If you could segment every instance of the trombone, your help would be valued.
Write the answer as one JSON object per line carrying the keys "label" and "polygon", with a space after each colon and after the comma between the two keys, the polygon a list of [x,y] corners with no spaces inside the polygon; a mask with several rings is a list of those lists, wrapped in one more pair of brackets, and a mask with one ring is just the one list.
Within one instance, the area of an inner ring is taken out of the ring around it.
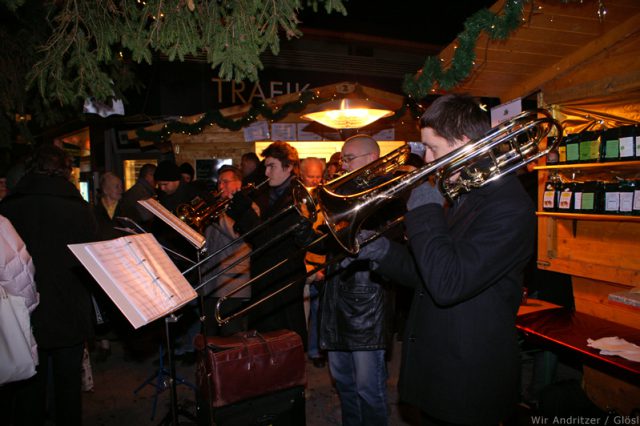
{"label": "trombone", "polygon": [[[389,173],[398,169],[408,156],[409,149],[406,145],[361,168],[337,178],[316,188],[317,203],[308,191],[301,184],[294,193],[294,206],[307,199],[322,211],[325,223],[332,235],[345,251],[340,257],[357,254],[361,245],[381,235],[382,231],[359,243],[357,236],[363,222],[384,204],[433,177],[438,181],[439,189],[449,200],[474,188],[479,188],[538,159],[557,147],[562,142],[563,128],[545,109],[522,112],[510,120],[491,129],[481,137],[436,160],[406,174],[397,176],[381,184],[367,188],[380,173]],[[221,307],[225,300],[236,292],[220,298],[216,304],[215,317],[219,324],[223,324],[240,315],[245,313],[299,281],[300,277],[230,316],[223,318],[220,313]],[[347,184],[354,184],[362,191],[346,195],[338,193]],[[556,136],[553,143],[543,148],[542,142],[554,129]],[[260,277],[285,263],[285,259],[260,275]],[[449,177],[463,171],[456,181],[452,181]],[[308,273],[314,273],[328,265],[318,266]],[[310,244],[307,248],[325,238],[326,234]],[[251,278],[242,288],[256,281]],[[295,201],[295,196],[302,197]],[[400,218],[391,224],[399,222]]]}
{"label": "trombone", "polygon": [[[295,179],[292,182],[292,187],[294,203],[290,205],[233,240],[209,255],[182,273],[185,274],[193,270],[203,263],[224,251],[228,248],[243,241],[248,237],[269,226],[294,209],[304,222],[305,220],[311,223],[315,222],[317,217],[317,206],[314,198],[311,193],[302,184],[299,180]],[[242,261],[265,250],[274,243],[282,239],[297,229],[303,223],[302,221],[290,226],[282,233],[268,241],[260,247],[241,257],[200,284],[196,289],[197,290],[201,288],[212,280],[215,279]],[[228,208],[230,201],[224,205],[224,212]],[[266,180],[259,185],[262,185],[269,180]],[[273,270],[275,268],[270,268],[269,271]]]}
{"label": "trombone", "polygon": [[[545,155],[558,146],[562,139],[562,127],[547,110],[524,111],[510,120],[491,129],[483,136],[434,161],[406,174],[397,176],[376,187],[355,194],[343,195],[335,192],[336,185],[321,187],[317,190],[318,202],[327,226],[340,245],[350,254],[358,254],[359,244],[356,237],[364,220],[388,201],[417,186],[434,176],[437,181],[441,192],[450,200],[474,188],[479,188]],[[557,136],[553,144],[541,150],[541,142],[555,128]],[[466,172],[454,181],[448,179],[453,175],[462,171]],[[366,173],[367,166],[353,172],[358,176]]]}

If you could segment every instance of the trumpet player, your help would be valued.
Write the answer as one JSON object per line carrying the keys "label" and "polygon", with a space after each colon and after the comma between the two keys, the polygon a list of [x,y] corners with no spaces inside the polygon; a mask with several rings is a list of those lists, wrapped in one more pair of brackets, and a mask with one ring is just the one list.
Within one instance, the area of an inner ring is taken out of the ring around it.
{"label": "trumpet player", "polygon": [[[248,257],[221,274],[218,273],[249,253],[251,249],[246,242],[241,241],[226,248],[203,265],[203,283],[215,275],[218,276],[204,286],[205,331],[209,335],[215,335],[228,336],[237,332],[246,331],[248,327],[248,321],[246,316],[238,317],[223,325],[219,325],[214,319],[213,311],[219,298],[225,296],[250,279],[250,261]],[[205,231],[207,252],[213,253],[226,246],[232,241],[237,239],[239,235],[234,228],[235,222],[229,215],[223,212],[219,217],[217,221],[208,226]],[[223,199],[231,199],[235,193],[242,189],[242,173],[237,167],[225,165],[220,168],[218,178],[218,188],[219,196]],[[251,288],[247,286],[236,293],[225,303],[225,309],[221,313],[225,315],[238,309],[251,298]],[[250,207],[259,215],[259,207],[253,202]]]}
{"label": "trumpet player", "polygon": [[[480,188],[473,189],[450,203],[428,182],[414,188],[408,199],[405,220],[408,245],[399,245],[382,237],[363,247],[358,258],[370,259],[373,270],[414,288],[414,295],[405,330],[399,387],[400,399],[422,410],[422,425],[496,425],[509,419],[516,405],[518,396],[519,352],[516,336],[515,319],[522,296],[522,271],[532,253],[535,220],[533,204],[514,174],[509,174]],[[421,137],[426,149],[425,160],[431,162],[484,135],[490,126],[488,116],[471,96],[452,94],[437,98],[420,119]],[[460,179],[461,172],[447,177],[451,182]]]}

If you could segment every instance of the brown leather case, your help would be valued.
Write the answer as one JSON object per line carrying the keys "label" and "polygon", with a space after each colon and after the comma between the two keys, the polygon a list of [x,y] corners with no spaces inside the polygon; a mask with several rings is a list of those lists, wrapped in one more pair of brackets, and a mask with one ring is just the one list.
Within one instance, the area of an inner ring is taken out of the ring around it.
{"label": "brown leather case", "polygon": [[196,383],[203,400],[210,401],[212,407],[221,407],[239,401],[276,391],[306,384],[305,359],[303,345],[299,335],[289,329],[259,333],[255,331],[242,332],[228,337],[209,336],[205,341],[204,335],[198,335],[194,342],[197,350]]}

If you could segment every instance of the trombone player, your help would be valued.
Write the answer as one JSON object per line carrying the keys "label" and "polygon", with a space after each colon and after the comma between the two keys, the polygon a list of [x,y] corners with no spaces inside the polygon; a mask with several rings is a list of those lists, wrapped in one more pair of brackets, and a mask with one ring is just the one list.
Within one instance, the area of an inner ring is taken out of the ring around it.
{"label": "trombone player", "polygon": [[[236,192],[226,212],[236,223],[235,228],[240,235],[255,228],[268,219],[280,216],[272,223],[246,239],[254,249],[268,245],[268,250],[258,255],[252,255],[250,262],[252,278],[256,278],[262,273],[271,269],[269,273],[256,279],[252,286],[252,302],[259,300],[290,281],[305,274],[304,252],[296,245],[293,232],[286,232],[302,220],[295,211],[291,210],[281,215],[278,214],[294,203],[291,184],[299,172],[299,159],[297,150],[286,142],[276,141],[269,145],[261,154],[264,158],[265,172],[269,184],[268,205],[257,214],[251,207],[251,199],[242,191]],[[306,349],[307,344],[307,334],[303,302],[304,279],[300,279],[293,285],[262,303],[249,314],[249,327],[261,332],[288,329],[299,334]],[[281,267],[273,269],[272,267],[285,259],[289,260]]]}
{"label": "trombone player", "polygon": [[[370,271],[369,262],[354,258],[346,258],[337,264],[332,264],[326,268],[325,282],[320,294],[319,317],[319,346],[327,352],[331,375],[335,380],[341,404],[342,424],[348,426],[388,425],[388,418],[386,349],[391,339],[390,282],[378,274]],[[345,172],[351,172],[367,165],[379,158],[380,149],[376,141],[368,135],[358,134],[347,139],[341,148],[342,166]],[[385,207],[385,213],[378,213],[375,219],[370,218],[362,225],[368,229],[377,229],[387,214],[393,219],[404,212],[396,210],[398,206]],[[352,181],[340,189],[341,194],[357,193],[366,189],[361,182]],[[343,250],[335,245],[325,244],[322,249],[328,250],[328,258],[340,256]],[[389,176],[376,176],[364,185],[378,185]],[[316,250],[315,246],[309,250]]]}
{"label": "trombone player", "polygon": [[[480,188],[473,189],[448,203],[428,181],[413,189],[407,203],[405,222],[408,245],[399,245],[382,237],[363,247],[358,258],[370,260],[373,269],[399,283],[414,286],[415,292],[405,331],[399,387],[400,399],[421,409],[423,424],[429,425],[482,425],[497,424],[509,419],[517,403],[520,368],[515,323],[517,311],[522,298],[522,271],[532,253],[535,218],[533,204],[515,175],[511,173]],[[426,149],[425,160],[431,162],[483,135],[490,127],[488,116],[470,95],[449,94],[436,99],[420,119],[421,137]],[[453,181],[461,177],[459,173],[448,178]]]}

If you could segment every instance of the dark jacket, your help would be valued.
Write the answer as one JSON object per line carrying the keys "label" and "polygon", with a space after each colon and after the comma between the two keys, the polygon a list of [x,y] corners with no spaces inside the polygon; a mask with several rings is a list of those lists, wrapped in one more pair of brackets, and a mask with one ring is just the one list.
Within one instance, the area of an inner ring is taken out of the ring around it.
{"label": "dark jacket", "polygon": [[[319,302],[319,346],[325,350],[350,351],[377,350],[386,348],[391,339],[393,311],[390,283],[388,279],[370,270],[369,261],[347,257],[338,263],[332,263],[327,267],[325,283],[321,290]],[[378,232],[386,222],[402,215],[405,212],[401,202],[395,201],[388,204],[364,221],[362,228]],[[352,182],[340,188],[340,193],[355,193],[367,189]],[[334,241],[333,248],[328,249],[328,260],[343,255],[344,251]],[[400,229],[394,229],[396,236],[392,232],[388,233],[391,238],[398,238],[402,233]],[[369,184],[372,186],[383,182],[385,178],[380,178]]]}
{"label": "dark jacket", "polygon": [[0,205],[0,213],[9,218],[25,243],[34,261],[36,286],[40,296],[40,303],[33,313],[31,318],[35,337],[39,346],[46,349],[79,344],[92,335],[92,310],[88,287],[93,284],[92,278],[68,248],[67,244],[91,242],[96,240],[96,225],[89,206],[72,183],[61,177],[51,177],[43,175],[30,174],[23,177],[11,195],[4,199]]}
{"label": "dark jacket", "polygon": [[[285,236],[286,231],[302,220],[298,213],[293,209],[283,214],[271,224],[262,228],[247,240],[253,247],[253,251],[271,242],[266,250],[251,256],[250,267],[252,279],[287,258],[286,263],[256,281],[251,288],[253,302],[279,288],[296,278],[301,278],[292,286],[253,309],[249,315],[250,327],[262,331],[269,331],[281,329],[288,329],[294,331],[300,335],[305,346],[307,341],[307,333],[303,302],[304,276],[306,272],[304,261],[304,253],[296,243],[292,232]],[[253,208],[249,208],[236,221],[237,230],[243,234],[268,219],[277,215],[283,210],[294,203],[289,179],[279,187],[270,189],[271,201],[265,210],[261,210],[261,217],[257,216]]]}
{"label": "dark jacket", "polygon": [[119,203],[120,214],[131,219],[144,228],[154,217],[152,213],[139,204],[137,201],[154,197],[156,193],[155,189],[144,179],[139,179],[133,186],[123,193],[122,198]]}
{"label": "dark jacket", "polygon": [[126,223],[122,224],[115,218],[122,216],[121,203],[119,202],[116,207],[114,214],[114,219],[110,218],[106,209],[99,198],[96,204],[91,207],[95,218],[98,230],[98,234],[97,238],[100,240],[107,240],[117,238],[128,234],[124,232],[114,228],[124,225],[125,226],[131,226]]}
{"label": "dark jacket", "polygon": [[389,325],[390,315],[388,304],[388,283],[385,279],[374,272],[370,272],[369,261],[347,259],[342,262],[328,267],[325,282],[322,288],[321,292],[318,316],[319,320],[319,347],[324,350],[355,351],[385,349],[389,340],[391,331]]}
{"label": "dark jacket", "polygon": [[380,272],[394,277],[396,282],[415,285],[415,292],[405,331],[401,372],[399,387],[401,399],[420,408],[432,416],[452,423],[471,424],[495,424],[509,415],[518,398],[519,350],[516,338],[515,319],[521,299],[522,270],[532,254],[535,220],[533,204],[514,175],[508,175],[493,183],[462,196],[446,211],[437,204],[428,204],[406,213],[406,225],[411,253],[405,247],[394,245],[377,267]]}
{"label": "dark jacket", "polygon": [[[149,228],[155,237],[161,245],[189,259],[196,259],[196,250],[191,243],[170,226],[159,218],[154,218]],[[185,203],[189,203],[196,197],[200,195],[194,186],[181,181],[175,192],[171,194],[159,191],[158,196],[158,202],[164,207],[175,215],[178,206]],[[181,272],[192,265],[183,259],[169,252],[169,256]],[[192,273],[187,275],[187,279],[193,284],[197,284],[197,270]]]}

